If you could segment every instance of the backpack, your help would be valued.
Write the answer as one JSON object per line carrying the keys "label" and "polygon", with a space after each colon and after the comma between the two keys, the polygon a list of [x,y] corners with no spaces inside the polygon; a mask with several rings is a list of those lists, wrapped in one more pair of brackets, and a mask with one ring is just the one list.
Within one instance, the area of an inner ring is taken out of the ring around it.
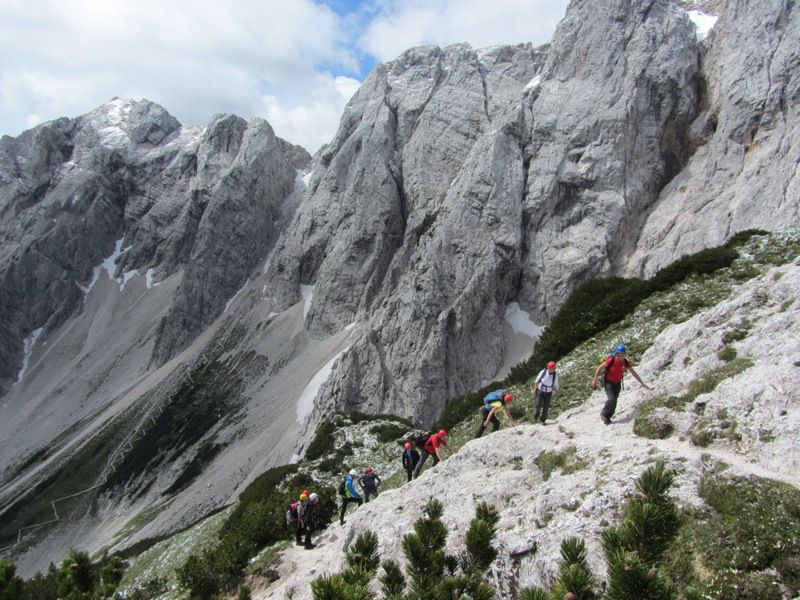
{"label": "backpack", "polygon": [[338,492],[339,496],[344,497],[346,496],[346,492],[345,481],[343,478],[340,483],[338,488]]}
{"label": "backpack", "polygon": [[[603,368],[603,376],[605,380],[608,369],[615,364],[616,358],[616,354],[611,354],[607,356],[606,360],[610,358],[612,362],[608,366]],[[625,367],[625,363],[623,362],[622,376],[620,382],[624,388],[624,378],[626,370]],[[627,358],[624,358],[623,361],[627,361]]]}
{"label": "backpack", "polygon": [[286,524],[291,525],[298,520],[297,503],[291,503],[288,507],[286,514]]}
{"label": "backpack", "polygon": [[[536,384],[541,383],[543,387],[551,389],[542,391],[545,393],[551,393],[554,391],[557,371],[553,371],[552,374],[545,368],[542,373],[541,378],[537,378]],[[550,380],[552,385],[544,384],[544,380],[548,375],[552,375],[552,378]]]}
{"label": "backpack", "polygon": [[421,449],[424,449],[426,443],[431,435],[430,431],[425,433],[417,436],[413,438],[415,446]]}
{"label": "backpack", "polygon": [[491,402],[503,401],[503,398],[506,393],[506,389],[500,389],[489,393],[483,398],[483,407],[488,410],[491,410]]}

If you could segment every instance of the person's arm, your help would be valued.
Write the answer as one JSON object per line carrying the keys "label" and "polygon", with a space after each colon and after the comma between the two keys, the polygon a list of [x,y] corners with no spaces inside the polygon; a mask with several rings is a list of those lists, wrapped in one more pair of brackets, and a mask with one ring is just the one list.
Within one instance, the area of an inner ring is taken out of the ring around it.
{"label": "person's arm", "polygon": [[591,385],[592,389],[596,389],[596,385],[598,376],[603,368],[607,365],[605,359],[596,369],[596,370],[592,379]]}
{"label": "person's arm", "polygon": [[484,427],[487,427],[492,417],[497,411],[498,407],[494,406],[488,414],[486,418],[483,423]]}
{"label": "person's arm", "polygon": [[637,381],[645,388],[649,390],[653,389],[646,384],[645,384],[633,367],[632,365],[627,367],[629,368],[628,369]]}
{"label": "person's arm", "polygon": [[354,487],[352,479],[347,483],[347,485],[348,489],[354,498],[360,498],[360,495]]}
{"label": "person's arm", "polygon": [[376,481],[376,489],[381,483],[381,479],[376,473],[375,477]]}

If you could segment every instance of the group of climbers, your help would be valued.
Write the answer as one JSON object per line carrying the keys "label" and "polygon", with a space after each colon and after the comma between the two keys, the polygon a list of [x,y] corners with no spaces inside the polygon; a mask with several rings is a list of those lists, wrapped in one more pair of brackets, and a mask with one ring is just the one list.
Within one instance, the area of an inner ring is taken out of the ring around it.
{"label": "group of climbers", "polygon": [[300,493],[298,501],[294,502],[290,504],[286,514],[286,519],[287,523],[295,528],[297,545],[303,545],[305,549],[312,549],[316,546],[311,543],[311,532],[319,527],[319,495],[308,490],[304,490]]}
{"label": "group of climbers", "polygon": [[[371,496],[378,497],[378,490],[381,480],[377,473],[375,473],[372,467],[368,466],[364,470],[363,474],[359,475],[358,471],[354,469],[350,470],[340,483],[338,492],[342,502],[340,513],[340,525],[345,523],[344,516],[350,503],[354,503],[359,506],[363,503],[368,503]],[[361,493],[356,489],[355,484],[356,480],[361,489]]]}
{"label": "group of climbers", "polygon": [[[603,384],[607,399],[601,413],[602,423],[609,424],[614,413],[624,374],[628,370],[647,390],[652,389],[644,383],[627,357],[627,349],[624,344],[619,344],[614,350],[596,369],[590,385],[596,390],[599,376],[603,374]],[[429,432],[404,442],[401,458],[408,482],[418,477],[429,456],[435,467],[444,457],[444,451],[450,452],[446,431],[442,429],[434,433]],[[350,504],[360,505],[369,501],[370,497],[377,497],[381,480],[371,467],[366,467],[362,475],[352,468],[341,482],[338,491],[341,498],[340,524],[344,526],[347,509]],[[560,389],[556,362],[549,361],[532,383],[531,390],[534,400],[534,422],[546,423],[551,402]],[[498,413],[502,413],[509,424],[515,425],[510,408],[515,396],[504,389],[497,389],[486,395],[480,408],[481,422],[474,438],[480,438],[491,422],[493,432],[499,429]],[[315,493],[309,494],[307,490],[300,495],[300,501],[296,503],[297,543],[301,544],[302,533],[306,535],[304,544],[306,548],[313,548],[310,539],[310,533],[314,526],[314,516],[318,500]],[[356,489],[356,481],[361,489]]]}

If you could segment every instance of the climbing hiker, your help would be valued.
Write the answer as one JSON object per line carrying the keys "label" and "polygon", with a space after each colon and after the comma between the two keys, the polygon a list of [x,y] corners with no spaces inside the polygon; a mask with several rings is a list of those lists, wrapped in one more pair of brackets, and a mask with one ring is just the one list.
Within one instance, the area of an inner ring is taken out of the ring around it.
{"label": "climbing hiker", "polygon": [[419,461],[420,459],[420,453],[413,447],[412,443],[408,441],[404,443],[404,450],[402,454],[402,464],[407,474],[407,481],[411,481],[414,475],[414,469]]}
{"label": "climbing hiker", "polygon": [[[299,495],[301,499],[297,507],[297,517],[300,522],[302,531],[305,535],[305,539],[303,546],[306,550],[310,550],[316,547],[311,541],[311,532],[317,528],[317,524],[319,505],[319,495],[312,493],[307,495],[306,501],[302,499],[306,494]],[[300,534],[297,537],[297,543],[300,544]]]}
{"label": "climbing hiker", "polygon": [[364,493],[364,503],[368,502],[371,495],[377,498],[378,494],[378,487],[381,482],[380,478],[373,470],[371,466],[366,466],[364,473],[359,479],[359,485],[362,489]]}
{"label": "climbing hiker", "polygon": [[535,403],[534,422],[540,420],[543,425],[546,421],[552,397],[557,394],[560,388],[558,377],[556,370],[556,363],[550,360],[544,368],[538,375],[533,385],[534,399]]}
{"label": "climbing hiker", "polygon": [[414,476],[417,477],[421,471],[424,464],[429,456],[433,457],[433,466],[437,465],[439,461],[444,459],[443,452],[443,447],[449,451],[449,447],[446,440],[447,432],[443,429],[432,435],[430,435],[423,445],[423,451],[421,457],[414,470]]}
{"label": "climbing hiker", "polygon": [[[305,549],[312,549],[315,547],[311,542],[311,525],[312,511],[309,494],[301,493],[297,505],[296,503],[297,516],[296,543],[299,545],[303,544]],[[301,540],[304,534],[305,540]]]}
{"label": "climbing hiker", "polygon": [[354,485],[354,480],[358,480],[358,474],[355,469],[351,469],[340,484],[339,492],[342,502],[340,513],[340,524],[344,526],[345,522],[344,518],[348,505],[351,503],[355,503],[359,506],[361,506],[363,500],[357,491]]}
{"label": "climbing hiker", "polygon": [[643,381],[635,370],[632,363],[626,358],[627,350],[625,344],[619,344],[615,349],[596,369],[591,384],[592,389],[596,389],[598,377],[603,370],[604,386],[607,397],[606,402],[601,412],[601,419],[606,426],[610,423],[616,409],[617,399],[621,390],[623,378],[626,368],[645,389],[652,390]]}
{"label": "climbing hiker", "polygon": [[506,418],[512,426],[516,424],[511,415],[509,406],[513,400],[513,395],[501,389],[488,393],[483,400],[483,407],[481,408],[482,422],[475,436],[476,439],[481,437],[489,423],[491,422],[493,426],[492,432],[499,430],[500,423],[497,417],[497,413],[502,409]]}

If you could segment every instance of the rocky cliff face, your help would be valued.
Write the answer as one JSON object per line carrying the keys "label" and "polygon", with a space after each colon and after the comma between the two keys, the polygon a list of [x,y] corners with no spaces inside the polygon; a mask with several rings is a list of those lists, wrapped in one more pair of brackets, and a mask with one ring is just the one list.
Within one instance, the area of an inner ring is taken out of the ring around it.
{"label": "rocky cliff face", "polygon": [[685,149],[694,152],[685,167],[664,189],[653,207],[642,215],[643,225],[637,231],[638,243],[631,245],[626,265],[628,272],[650,274],[674,258],[723,241],[737,231],[753,227],[770,229],[798,222],[800,191],[800,131],[796,125],[800,99],[800,49],[796,42],[800,34],[800,19],[793,3],[778,0],[756,3],[731,0],[726,3],[707,43],[702,62],[705,91],[696,118],[687,132]]}
{"label": "rocky cliff face", "polygon": [[110,255],[117,259],[107,267],[111,278],[148,273],[148,281],[156,284],[185,267],[184,277],[173,306],[160,327],[152,357],[157,366],[180,350],[218,315],[228,299],[245,281],[248,273],[275,240],[282,202],[293,189],[297,171],[310,158],[276,137],[265,120],[249,123],[230,115],[217,117],[205,130],[182,126],[164,109],[150,102],[115,100],[82,118],[47,123],[14,139],[5,137],[0,141],[0,212],[3,216],[0,271],[3,279],[0,356],[0,390],[7,391],[23,365],[23,340],[39,328],[52,332],[79,308],[96,277],[95,269]]}
{"label": "rocky cliff face", "polygon": [[300,284],[316,286],[306,328],[320,339],[357,320],[362,323],[357,340],[340,362],[323,395],[336,408],[400,413],[426,423],[434,420],[448,399],[494,378],[504,360],[505,342],[502,332],[507,305],[515,301],[542,323],[582,279],[618,271],[633,231],[665,185],[678,173],[691,152],[685,140],[701,99],[700,49],[687,15],[669,2],[573,2],[548,49],[522,47],[475,51],[462,46],[413,50],[374,71],[345,111],[338,135],[321,155],[310,190],[273,263],[276,310],[296,301]]}

